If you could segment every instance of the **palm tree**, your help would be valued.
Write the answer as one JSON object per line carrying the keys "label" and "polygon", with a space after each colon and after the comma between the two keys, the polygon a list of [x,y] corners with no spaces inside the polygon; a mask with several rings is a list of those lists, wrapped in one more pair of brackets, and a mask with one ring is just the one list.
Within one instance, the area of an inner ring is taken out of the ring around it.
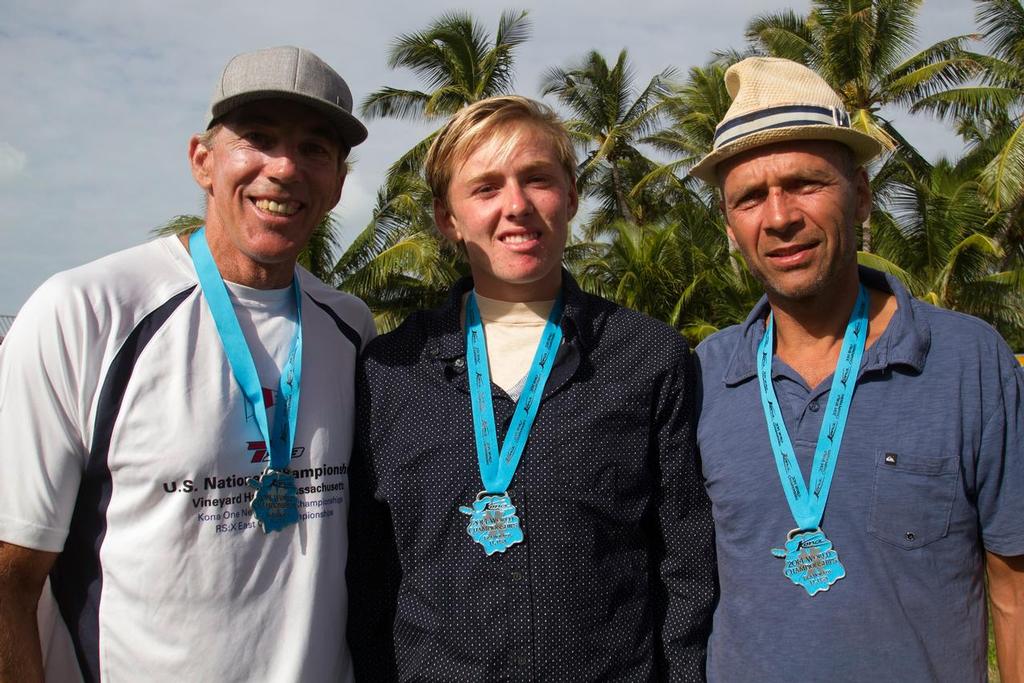
{"label": "palm tree", "polygon": [[435,307],[440,304],[452,282],[469,271],[465,261],[454,247],[439,237],[433,223],[431,192],[419,173],[392,174],[378,193],[376,205],[371,221],[340,258],[332,273],[333,280],[339,288],[363,299],[374,313],[378,329],[383,332],[394,328],[410,313],[419,309]]}
{"label": "palm tree", "polygon": [[411,69],[432,88],[431,92],[386,87],[368,95],[361,105],[361,113],[367,117],[410,118],[434,119],[449,116],[465,105],[496,94],[509,92],[513,84],[514,49],[529,37],[530,24],[525,11],[506,11],[501,16],[493,43],[472,16],[465,12],[449,12],[436,19],[424,31],[401,35],[395,40],[389,53],[388,66],[393,69],[401,67]]}
{"label": "palm tree", "polygon": [[[1021,171],[1006,161],[1015,155],[1007,149],[1022,121],[1013,119],[1011,109],[994,110],[983,116],[961,119],[957,125],[957,132],[967,144],[967,152],[958,164],[967,168],[979,179],[979,189],[987,206],[991,212],[990,227],[1004,250],[1004,268],[1024,262],[1024,199],[1012,191],[1001,195],[995,192],[996,188],[1010,189],[1013,175]],[[1001,180],[993,180],[996,175],[1000,176]]]}
{"label": "palm tree", "polygon": [[959,130],[977,154],[988,158],[980,171],[981,189],[995,211],[1019,206],[1024,200],[1024,7],[1019,0],[978,0],[977,20],[992,54],[973,56],[983,67],[984,78],[980,84],[937,93],[916,103],[915,111],[929,111],[945,118],[957,121]]}
{"label": "palm tree", "polygon": [[694,67],[689,70],[686,81],[682,83],[668,83],[663,97],[662,114],[669,126],[647,137],[643,141],[671,158],[670,162],[660,165],[638,184],[641,189],[651,183],[657,183],[665,192],[680,187],[688,181],[685,177],[681,180],[678,174],[686,172],[712,149],[716,127],[725,115],[732,101],[724,84],[725,71],[733,60],[718,59],[702,67]]}
{"label": "palm tree", "polygon": [[716,206],[708,204],[691,192],[688,200],[676,204],[660,223],[635,225],[619,220],[615,225],[616,232],[614,241],[577,243],[569,246],[566,259],[582,288],[667,322],[695,344],[719,329],[742,321],[761,294],[760,285],[750,274],[737,254],[730,252],[722,217]]}
{"label": "palm tree", "polygon": [[[309,241],[299,254],[297,262],[318,278],[329,284],[333,283],[333,271],[334,253],[338,246],[338,234],[341,226],[333,213],[328,212],[321,220],[313,231]],[[202,227],[205,219],[199,215],[183,214],[174,217],[151,232],[159,236],[176,234],[181,235],[188,235]]]}
{"label": "palm tree", "polygon": [[[514,84],[514,50],[529,38],[531,26],[526,11],[507,11],[502,13],[493,41],[468,12],[451,12],[443,14],[422,31],[397,36],[389,52],[388,65],[391,69],[404,68],[412,70],[427,86],[427,91],[384,87],[368,95],[361,104],[361,113],[368,118],[393,118],[417,120],[435,120],[447,118],[466,105],[493,96],[511,92]],[[392,172],[399,173],[419,170],[435,133],[431,133],[392,166]]]}
{"label": "palm tree", "polygon": [[674,324],[693,344],[725,326],[742,322],[763,293],[761,285],[752,275],[735,247],[728,239],[723,215],[718,206],[716,197],[702,188],[700,195],[690,190],[690,197],[677,202],[667,218],[674,224],[684,260],[683,277],[685,285],[674,313]]}
{"label": "palm tree", "polygon": [[669,320],[684,287],[682,281],[682,257],[674,226],[669,223],[636,225],[620,220],[613,226],[616,232],[611,243],[595,243],[594,254],[577,265],[577,278],[582,288],[658,319]]}
{"label": "palm tree", "polygon": [[876,254],[860,253],[860,262],[891,273],[902,279],[915,295],[936,305],[981,317],[996,326],[1007,339],[1020,340],[1024,331],[1024,270],[1003,267],[1004,251],[992,233],[997,223],[979,193],[976,169],[968,160],[954,163],[941,159],[924,173],[905,164],[903,177],[893,181],[886,209],[875,209],[874,217]]}
{"label": "palm tree", "polygon": [[791,59],[813,68],[840,94],[850,114],[853,127],[877,139],[888,149],[900,148],[915,162],[922,161],[890,122],[880,116],[880,109],[889,105],[909,107],[924,98],[963,83],[977,73],[979,67],[974,57],[964,50],[964,43],[974,36],[964,35],[947,38],[910,55],[916,36],[915,18],[923,0],[812,0],[812,9],[805,18],[790,10],[758,16],[748,24],[746,35],[753,49],[764,54]]}
{"label": "palm tree", "polygon": [[591,51],[579,62],[565,69],[556,67],[546,70],[542,80],[541,91],[543,95],[554,95],[571,113],[566,125],[575,142],[584,150],[585,158],[579,169],[578,185],[582,195],[602,199],[602,211],[592,226],[591,235],[611,226],[614,215],[632,225],[638,225],[643,218],[643,202],[629,196],[632,187],[655,167],[636,147],[641,139],[654,130],[658,122],[659,96],[665,93],[665,83],[673,73],[669,68],[652,78],[638,91],[634,88],[635,75],[628,61],[627,51],[623,50],[611,67],[598,52]]}

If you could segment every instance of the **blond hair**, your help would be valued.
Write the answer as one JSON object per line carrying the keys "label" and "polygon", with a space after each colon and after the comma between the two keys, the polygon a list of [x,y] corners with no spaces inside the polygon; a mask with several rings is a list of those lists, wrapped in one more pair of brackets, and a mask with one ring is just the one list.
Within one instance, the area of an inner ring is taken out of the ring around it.
{"label": "blond hair", "polygon": [[[576,170],[576,158],[567,130],[554,112],[544,104],[521,96],[497,96],[478,101],[459,110],[439,132],[430,146],[424,165],[426,179],[434,198],[447,206],[448,189],[456,169],[467,160],[481,140],[500,131],[507,131],[516,123],[533,125],[546,135],[555,149],[556,155],[571,184],[575,184]],[[499,155],[507,155],[515,146],[519,137],[518,131],[513,130],[499,151]]]}

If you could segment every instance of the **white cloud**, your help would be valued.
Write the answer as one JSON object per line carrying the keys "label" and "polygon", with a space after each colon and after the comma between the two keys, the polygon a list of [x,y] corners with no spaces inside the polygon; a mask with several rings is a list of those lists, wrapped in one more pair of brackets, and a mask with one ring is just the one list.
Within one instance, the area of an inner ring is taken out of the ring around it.
{"label": "white cloud", "polygon": [[9,143],[0,141],[0,183],[16,178],[22,174],[27,164],[27,155]]}
{"label": "white cloud", "polygon": [[[5,84],[4,106],[0,107],[0,135],[12,142],[0,145],[0,313],[16,311],[32,288],[54,272],[148,238],[151,229],[177,214],[200,211],[200,195],[188,171],[185,152],[188,136],[202,126],[205,108],[221,66],[235,53],[270,45],[299,44],[315,51],[347,78],[357,100],[381,86],[422,87],[411,74],[386,69],[387,49],[396,35],[420,30],[441,13],[465,5],[490,33],[496,27],[501,5],[434,0],[370,2],[298,0],[256,7],[250,0],[196,0],[117,2],[110,0],[59,0],[54,3],[6,0],[0,35],[0,82]],[[522,0],[505,5],[529,9],[534,35],[517,53],[517,90],[535,97],[543,70],[575,62],[593,48],[612,61],[622,48],[628,49],[639,82],[670,66],[685,70],[710,58],[712,50],[743,46],[743,30],[750,17],[786,6],[805,13],[811,0],[718,0],[709,3],[668,0]],[[343,238],[350,239],[367,223],[379,185],[389,164],[431,130],[430,125],[380,120],[368,122],[371,138],[356,150],[357,161],[338,210],[344,225]],[[973,7],[961,0],[928,0],[919,17],[922,38],[929,41],[974,28]]]}

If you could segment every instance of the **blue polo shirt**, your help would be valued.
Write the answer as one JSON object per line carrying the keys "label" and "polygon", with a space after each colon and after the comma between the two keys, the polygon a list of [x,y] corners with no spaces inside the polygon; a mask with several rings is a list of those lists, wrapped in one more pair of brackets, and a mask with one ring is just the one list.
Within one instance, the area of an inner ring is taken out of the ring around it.
{"label": "blue polo shirt", "polygon": [[[771,556],[770,549],[782,547],[794,524],[774,462],[756,380],[756,352],[769,308],[763,298],[744,323],[715,333],[697,348],[702,388],[698,437],[706,485],[713,504],[721,594],[708,650],[709,681],[756,681],[809,680],[978,681],[987,678],[984,551],[1010,556],[1024,554],[1024,372],[1001,337],[983,321],[914,300],[897,280],[862,267],[860,277],[865,286],[894,293],[899,307],[884,333],[864,354],[828,501],[821,524],[846,569],[846,577],[813,598],[783,575],[783,560]],[[795,371],[775,357],[772,367],[773,384],[806,482],[832,379],[810,389]]]}

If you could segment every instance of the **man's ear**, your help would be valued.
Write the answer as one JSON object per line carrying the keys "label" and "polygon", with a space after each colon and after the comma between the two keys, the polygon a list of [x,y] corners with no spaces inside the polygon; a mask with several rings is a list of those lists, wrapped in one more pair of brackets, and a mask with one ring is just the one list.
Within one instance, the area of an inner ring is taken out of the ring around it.
{"label": "man's ear", "polygon": [[342,166],[340,170],[340,175],[338,181],[336,190],[332,198],[331,208],[333,209],[338,203],[341,197],[344,184],[347,177],[347,170],[348,172],[347,162],[342,162]]}
{"label": "man's ear", "polygon": [[736,245],[735,237],[729,222],[729,216],[726,207],[724,197],[721,191],[719,193],[718,207],[723,217],[730,245]]}
{"label": "man's ear", "polygon": [[866,169],[864,167],[860,167],[857,172],[854,181],[857,203],[855,216],[857,224],[862,224],[869,218],[872,209],[873,197]]}
{"label": "man's ear", "polygon": [[207,166],[210,151],[208,147],[202,143],[198,134],[190,137],[188,150],[191,172],[197,184],[209,193],[212,189],[212,178]]}
{"label": "man's ear", "polygon": [[450,210],[441,199],[435,198],[433,201],[433,210],[435,223],[438,229],[445,238],[456,244],[462,241],[461,233],[457,226],[457,222]]}
{"label": "man's ear", "polygon": [[568,214],[567,218],[570,222],[575,216],[579,207],[579,197],[575,181],[571,177],[568,188],[569,196]]}

